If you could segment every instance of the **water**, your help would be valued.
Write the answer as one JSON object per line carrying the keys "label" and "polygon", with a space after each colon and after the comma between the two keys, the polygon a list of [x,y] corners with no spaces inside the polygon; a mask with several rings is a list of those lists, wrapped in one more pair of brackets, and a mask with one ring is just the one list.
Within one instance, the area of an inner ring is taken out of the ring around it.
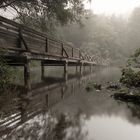
{"label": "water", "polygon": [[[69,81],[65,82],[60,80],[59,82],[47,85],[46,83],[41,84],[34,89],[31,97],[27,96],[20,96],[16,95],[10,98],[6,97],[2,99],[0,110],[1,117],[0,122],[0,133],[1,139],[16,140],[27,140],[92,140],[140,140],[140,107],[131,103],[125,103],[120,101],[116,101],[111,97],[112,91],[106,90],[106,83],[110,81],[115,82],[119,80],[121,74],[119,68],[110,67],[112,68],[96,68],[92,74],[81,77],[72,77]],[[85,89],[86,86],[90,81],[103,84],[103,88],[100,92],[95,90],[88,92]]]}

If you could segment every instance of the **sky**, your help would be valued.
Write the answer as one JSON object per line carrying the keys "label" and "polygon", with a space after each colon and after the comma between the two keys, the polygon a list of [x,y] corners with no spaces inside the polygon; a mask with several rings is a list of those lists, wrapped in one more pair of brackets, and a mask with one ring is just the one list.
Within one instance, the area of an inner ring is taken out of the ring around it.
{"label": "sky", "polygon": [[[100,14],[104,14],[109,15],[113,14],[118,15],[127,15],[131,13],[135,7],[136,7],[140,6],[140,0],[92,0],[92,2],[90,6],[90,8],[95,12],[93,13]],[[88,4],[87,7],[89,7]]]}

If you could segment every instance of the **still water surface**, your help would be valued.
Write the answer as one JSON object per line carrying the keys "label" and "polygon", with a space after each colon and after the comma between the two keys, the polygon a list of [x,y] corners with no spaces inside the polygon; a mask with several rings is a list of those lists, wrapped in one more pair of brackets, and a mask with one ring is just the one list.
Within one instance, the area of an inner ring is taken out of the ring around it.
{"label": "still water surface", "polygon": [[[120,101],[116,101],[109,96],[113,93],[105,89],[105,84],[110,81],[115,82],[119,80],[121,74],[119,68],[110,67],[112,68],[96,68],[92,74],[81,77],[73,77],[66,82],[62,81],[57,81],[57,83],[50,84],[48,85],[44,83],[39,86],[32,91],[32,96],[22,96],[16,95],[10,99],[5,97],[1,105],[0,110],[1,117],[0,122],[0,139],[17,140],[70,140],[140,140],[140,107],[131,103],[127,104]],[[87,92],[85,88],[90,81],[103,84],[103,89],[100,91],[94,91]]]}

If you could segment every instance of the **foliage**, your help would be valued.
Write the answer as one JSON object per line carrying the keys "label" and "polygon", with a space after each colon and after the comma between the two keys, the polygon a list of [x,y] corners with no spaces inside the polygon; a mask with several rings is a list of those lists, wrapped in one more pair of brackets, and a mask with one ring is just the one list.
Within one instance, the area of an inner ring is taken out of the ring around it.
{"label": "foliage", "polygon": [[127,51],[131,53],[140,48],[139,43],[140,45],[140,38],[139,40],[140,32],[140,23],[139,25],[140,19],[140,7],[136,7],[131,14],[128,20],[127,31],[128,29],[127,38]]}
{"label": "foliage", "polygon": [[86,88],[87,91],[90,92],[88,91],[93,91],[94,89],[97,90],[101,90],[102,86],[101,84],[93,83],[95,82],[92,82],[88,83],[88,84]]}
{"label": "foliage", "polygon": [[[12,77],[12,71],[8,65],[7,65],[5,61],[1,56],[0,59],[0,92],[7,90],[9,86],[10,81]],[[0,51],[0,55],[2,52],[3,51]]]}
{"label": "foliage", "polygon": [[[52,31],[57,24],[61,24],[62,25],[72,22],[76,22],[80,23],[81,16],[83,16],[86,11],[84,8],[84,4],[82,3],[86,0],[25,0],[16,0],[9,6],[11,7],[16,11],[18,15],[15,19],[21,23],[27,26],[31,27],[35,29],[41,30],[43,32],[47,32]],[[3,3],[0,4],[3,5],[4,5],[4,1]],[[11,2],[8,0],[6,0],[10,2],[9,3]]]}
{"label": "foliage", "polygon": [[8,71],[9,68],[5,63],[4,61],[0,59],[0,90],[2,90],[6,89],[8,84],[10,81],[10,76],[11,74],[9,70]]}
{"label": "foliage", "polygon": [[138,67],[139,69],[140,65],[140,49],[136,49],[134,54],[130,56],[130,57],[127,61],[127,67],[136,67],[137,68]]}
{"label": "foliage", "polygon": [[140,87],[140,71],[136,72],[129,67],[122,70],[122,76],[120,80],[120,82],[124,84],[129,87],[133,86],[136,87]]}

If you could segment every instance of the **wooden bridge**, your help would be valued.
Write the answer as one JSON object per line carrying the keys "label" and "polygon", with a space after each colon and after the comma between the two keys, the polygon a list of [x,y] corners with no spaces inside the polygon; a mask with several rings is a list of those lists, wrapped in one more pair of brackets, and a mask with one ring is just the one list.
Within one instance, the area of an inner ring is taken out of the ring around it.
{"label": "wooden bridge", "polygon": [[72,46],[65,42],[56,39],[46,34],[39,32],[27,27],[0,16],[0,43],[1,57],[2,57],[6,60],[8,65],[15,66],[23,66],[24,68],[24,78],[25,88],[29,91],[31,90],[30,73],[30,64],[31,60],[41,60],[42,76],[44,75],[44,66],[64,66],[64,73],[66,80],[67,78],[67,74],[68,66],[78,66],[80,67],[80,71],[81,75],[83,71],[83,66],[88,65],[90,66],[90,71],[92,66],[96,64],[94,58],[77,48]]}

